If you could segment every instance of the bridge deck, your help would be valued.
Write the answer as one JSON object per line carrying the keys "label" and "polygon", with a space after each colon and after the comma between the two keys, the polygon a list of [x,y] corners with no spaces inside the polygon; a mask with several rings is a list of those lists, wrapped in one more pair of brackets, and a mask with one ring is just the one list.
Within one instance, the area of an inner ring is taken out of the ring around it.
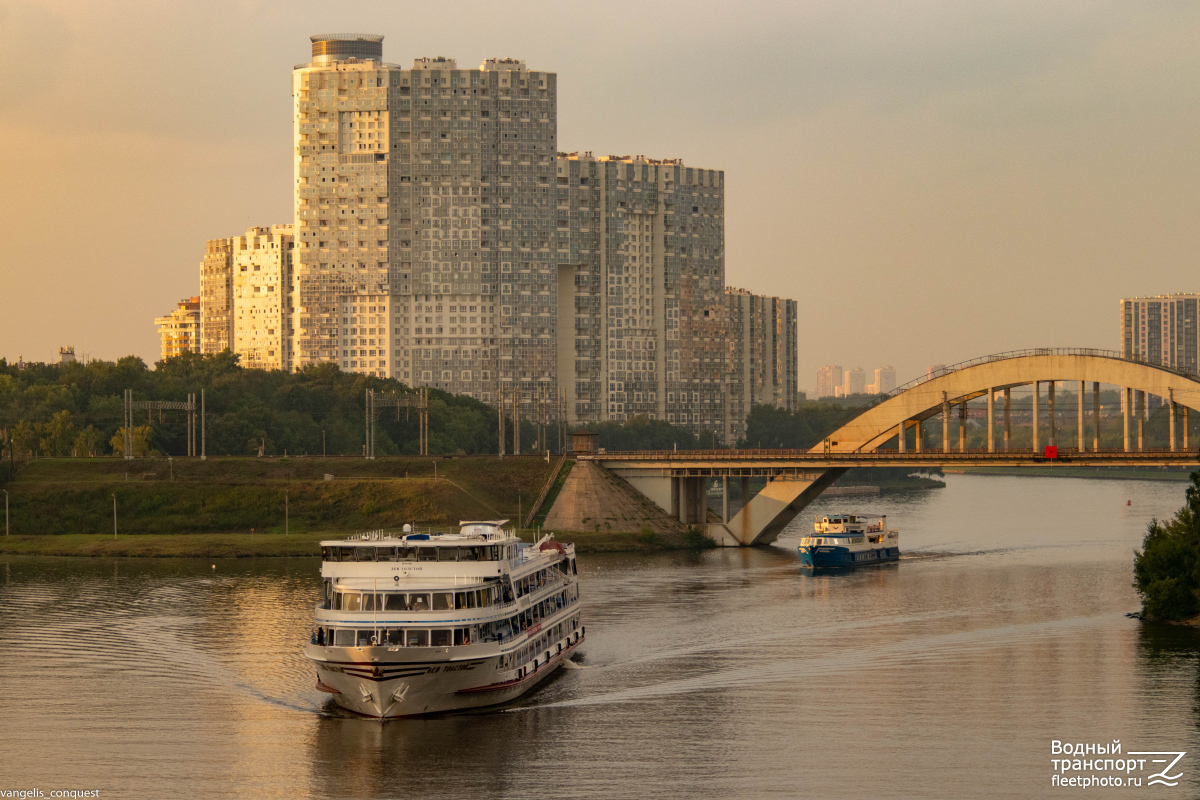
{"label": "bridge deck", "polygon": [[1200,465],[1200,450],[1145,449],[1140,451],[1108,450],[1080,450],[1060,447],[1056,458],[1047,458],[1042,451],[1016,450],[989,453],[985,450],[900,452],[895,450],[875,450],[868,452],[816,453],[806,450],[762,450],[627,451],[580,455],[576,458],[596,461],[615,472],[678,477],[729,476],[775,476],[798,475],[821,470],[854,467],[908,467],[1023,466],[1053,467],[1058,466],[1156,467]]}

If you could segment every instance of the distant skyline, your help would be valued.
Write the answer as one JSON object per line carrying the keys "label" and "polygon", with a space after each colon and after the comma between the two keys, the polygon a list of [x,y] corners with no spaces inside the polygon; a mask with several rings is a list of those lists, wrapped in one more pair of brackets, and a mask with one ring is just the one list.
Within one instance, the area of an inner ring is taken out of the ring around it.
{"label": "distant skyline", "polygon": [[608,4],[602,8],[544,3],[504,6],[467,2],[448,25],[442,8],[369,2],[335,8],[317,3],[101,4],[9,2],[0,11],[7,42],[0,56],[11,87],[0,99],[0,128],[9,154],[0,182],[6,238],[0,262],[0,357],[56,361],[60,344],[105,360],[132,353],[156,361],[159,341],[152,320],[196,292],[205,240],[291,220],[291,67],[308,59],[308,35],[336,30],[380,33],[390,63],[443,54],[472,65],[489,56],[512,56],[559,75],[559,149],[680,158],[726,172],[726,271],[728,284],[799,300],[799,387],[812,393],[821,364],[894,363],[899,384],[923,374],[925,367],[1028,346],[1119,347],[1119,298],[1200,290],[1196,273],[1200,111],[1200,4],[930,2]]}

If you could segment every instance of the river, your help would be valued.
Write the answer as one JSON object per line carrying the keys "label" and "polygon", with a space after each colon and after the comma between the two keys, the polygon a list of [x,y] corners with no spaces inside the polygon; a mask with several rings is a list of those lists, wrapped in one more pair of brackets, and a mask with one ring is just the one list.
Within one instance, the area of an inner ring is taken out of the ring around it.
{"label": "river", "polygon": [[[1131,585],[1131,556],[1151,516],[1170,517],[1183,502],[1185,483],[948,475],[947,489],[873,498],[836,498],[815,503],[770,548],[680,554],[583,556],[580,561],[588,638],[576,666],[504,710],[389,723],[349,718],[314,689],[315,672],[301,655],[319,585],[317,559],[197,560],[4,558],[0,597],[0,789],[100,789],[100,797],[535,798],[886,798],[1199,796],[1200,784],[1200,633],[1126,618],[1140,606]],[[902,562],[843,575],[802,575],[794,547],[815,514],[837,510],[884,513],[901,532]],[[1110,744],[1114,738],[1128,751],[1185,751],[1178,787],[1055,788],[1052,741]]]}

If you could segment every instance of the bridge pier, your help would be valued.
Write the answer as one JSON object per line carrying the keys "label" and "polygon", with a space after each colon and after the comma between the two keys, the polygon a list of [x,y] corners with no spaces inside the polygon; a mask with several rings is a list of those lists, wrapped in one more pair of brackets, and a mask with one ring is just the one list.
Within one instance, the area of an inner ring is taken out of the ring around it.
{"label": "bridge pier", "polygon": [[701,528],[710,539],[720,546],[747,546],[772,543],[797,514],[847,471],[846,468],[832,468],[816,474],[799,477],[774,477],[726,523],[708,523]]}
{"label": "bridge pier", "polygon": [[1084,398],[1086,387],[1084,380],[1079,382],[1077,422],[1078,434],[1078,451],[1082,454],[1085,450],[1085,428],[1084,405]]}
{"label": "bridge pier", "polygon": [[1127,387],[1121,389],[1123,396],[1123,401],[1122,405],[1123,413],[1123,446],[1124,452],[1130,452],[1130,418],[1132,399],[1132,390]]}
{"label": "bridge pier", "polygon": [[994,387],[989,387],[987,393],[987,453],[994,453],[994,401],[995,391]]}
{"label": "bridge pier", "polygon": [[915,448],[918,453],[923,452],[923,420],[917,419],[914,426],[915,436]]}
{"label": "bridge pier", "polygon": [[906,452],[906,428],[907,420],[902,420],[897,427],[898,427],[898,450],[901,454]]}
{"label": "bridge pier", "polygon": [[1182,409],[1183,446],[1184,451],[1189,450],[1188,436],[1189,438],[1188,427],[1188,406],[1184,405]]}
{"label": "bridge pier", "polygon": [[1032,449],[1036,452],[1039,448],[1039,417],[1038,412],[1040,389],[1040,382],[1034,381],[1033,385],[1032,404]]}
{"label": "bridge pier", "polygon": [[1098,452],[1100,448],[1100,421],[1101,417],[1100,396],[1100,382],[1093,382],[1093,450]]}
{"label": "bridge pier", "polygon": [[966,426],[968,411],[968,405],[966,399],[959,404],[959,423],[958,427],[959,437],[959,453],[965,452],[966,448]]}
{"label": "bridge pier", "polygon": [[1054,413],[1054,393],[1055,387],[1059,382],[1056,380],[1050,380],[1050,388],[1046,393],[1046,404],[1049,408],[1050,426],[1050,446],[1054,447],[1058,445],[1058,429],[1055,424]]}
{"label": "bridge pier", "polygon": [[1006,453],[1010,448],[1011,430],[1011,388],[1004,388],[1004,419],[1003,448]]}
{"label": "bridge pier", "polygon": [[1169,448],[1173,453],[1176,449],[1176,407],[1172,392],[1168,398],[1169,412],[1169,439],[1170,443]]}
{"label": "bridge pier", "polygon": [[949,452],[949,405],[947,393],[943,391],[942,396],[942,426],[943,430],[942,441],[942,452]]}
{"label": "bridge pier", "polygon": [[1144,446],[1144,422],[1146,407],[1146,393],[1140,390],[1136,392],[1137,400],[1137,448],[1139,452],[1143,450]]}
{"label": "bridge pier", "polygon": [[726,523],[730,520],[729,507],[729,476],[724,476],[722,480],[722,522]]}

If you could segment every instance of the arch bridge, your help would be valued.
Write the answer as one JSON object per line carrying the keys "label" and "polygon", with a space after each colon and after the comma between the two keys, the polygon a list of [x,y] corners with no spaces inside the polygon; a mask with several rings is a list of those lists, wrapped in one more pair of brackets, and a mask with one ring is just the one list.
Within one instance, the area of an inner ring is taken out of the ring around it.
{"label": "arch bridge", "polygon": [[[684,524],[701,527],[716,543],[731,547],[772,542],[790,521],[850,467],[1043,466],[1146,466],[1197,465],[1200,455],[1188,440],[1188,412],[1200,409],[1200,376],[1099,349],[1037,349],[1004,353],[967,361],[899,387],[860,409],[816,447],[805,450],[634,451],[583,455],[619,476]],[[1122,447],[1101,449],[1100,384],[1118,386],[1122,400]],[[1012,388],[1031,386],[1031,448],[1012,447]],[[1144,422],[1148,397],[1158,397],[1169,410],[1169,447],[1153,449],[1145,448]],[[987,417],[986,448],[966,448],[967,404],[986,397]],[[1078,382],[1076,430],[1059,430],[1055,387],[1064,382]],[[750,478],[767,478],[767,485],[731,516],[729,512],[729,480],[741,479],[742,499],[750,495]],[[725,490],[720,523],[707,520],[706,486],[719,477]],[[924,447],[924,428],[933,417],[941,417],[941,449]],[[1040,423],[1044,390],[1046,424]],[[1085,421],[1091,419],[1090,437]]]}

